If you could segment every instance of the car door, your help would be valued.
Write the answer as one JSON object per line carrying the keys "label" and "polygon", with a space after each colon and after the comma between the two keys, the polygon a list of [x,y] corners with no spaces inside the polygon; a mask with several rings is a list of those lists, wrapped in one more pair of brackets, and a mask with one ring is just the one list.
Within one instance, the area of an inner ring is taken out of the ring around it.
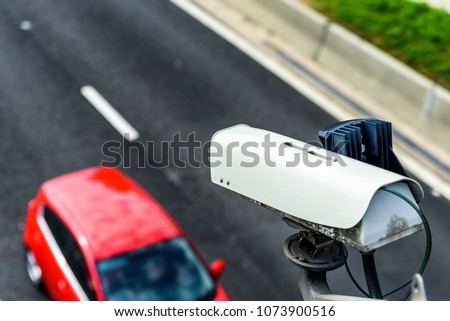
{"label": "car door", "polygon": [[68,240],[66,236],[68,234],[68,230],[54,212],[46,204],[41,204],[38,209],[36,219],[40,234],[39,242],[35,242],[37,247],[33,249],[42,271],[42,278],[46,289],[51,297],[56,300],[77,300],[76,294],[70,286],[65,274],[67,264],[61,250],[67,247]]}
{"label": "car door", "polygon": [[40,261],[43,275],[43,279],[50,296],[56,300],[84,300],[95,299],[95,295],[90,285],[89,278],[84,258],[75,238],[67,227],[57,215],[48,206],[43,206],[42,214],[37,217],[38,223],[46,242],[40,252],[42,257]]}
{"label": "car door", "polygon": [[70,234],[70,240],[68,246],[68,250],[65,254],[66,259],[69,267],[71,271],[75,277],[77,282],[76,286],[82,287],[78,292],[81,291],[83,292],[83,300],[96,300],[97,298],[95,293],[93,281],[88,269],[85,258],[81,249],[78,243],[74,237]]}

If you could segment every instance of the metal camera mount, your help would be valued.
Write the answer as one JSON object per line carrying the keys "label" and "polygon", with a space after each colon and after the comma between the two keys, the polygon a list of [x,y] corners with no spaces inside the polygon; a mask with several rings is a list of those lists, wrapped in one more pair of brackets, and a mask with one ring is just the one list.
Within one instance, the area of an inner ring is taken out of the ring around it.
{"label": "metal camera mount", "polygon": [[284,253],[291,262],[303,269],[314,272],[326,272],[334,270],[342,266],[345,262],[347,251],[341,242],[339,242],[313,231],[303,230],[298,233],[292,235],[286,239],[284,246]]}

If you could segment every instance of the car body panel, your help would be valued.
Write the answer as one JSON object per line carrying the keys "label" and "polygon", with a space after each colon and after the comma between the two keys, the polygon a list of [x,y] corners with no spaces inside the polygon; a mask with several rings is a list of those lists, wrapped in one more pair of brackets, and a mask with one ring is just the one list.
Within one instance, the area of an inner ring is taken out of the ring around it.
{"label": "car body panel", "polygon": [[116,169],[99,167],[80,171],[62,176],[49,181],[44,184],[42,189],[48,203],[57,209],[63,220],[71,226],[78,226],[81,231],[73,231],[77,234],[82,235],[89,240],[89,245],[97,260],[152,243],[179,235],[181,230],[154,198],[144,191],[136,183]]}
{"label": "car body panel", "polygon": [[29,209],[25,225],[24,236],[24,244],[31,252],[35,254],[36,259],[42,271],[42,282],[50,297],[60,300],[68,301],[80,299],[75,292],[68,279],[64,270],[64,264],[60,264],[60,260],[59,253],[55,253],[54,248],[48,234],[40,219],[42,215],[44,200],[40,192],[37,197],[32,200],[36,205]]}

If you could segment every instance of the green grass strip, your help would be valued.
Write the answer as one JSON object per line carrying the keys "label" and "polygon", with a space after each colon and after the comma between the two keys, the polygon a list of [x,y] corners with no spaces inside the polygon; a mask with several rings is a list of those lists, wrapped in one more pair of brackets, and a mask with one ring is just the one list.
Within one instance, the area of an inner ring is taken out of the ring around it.
{"label": "green grass strip", "polygon": [[450,14],[442,10],[432,8],[425,4],[402,0],[308,0],[313,7],[327,16],[332,20],[344,26],[380,48],[401,60],[423,74],[450,90]]}

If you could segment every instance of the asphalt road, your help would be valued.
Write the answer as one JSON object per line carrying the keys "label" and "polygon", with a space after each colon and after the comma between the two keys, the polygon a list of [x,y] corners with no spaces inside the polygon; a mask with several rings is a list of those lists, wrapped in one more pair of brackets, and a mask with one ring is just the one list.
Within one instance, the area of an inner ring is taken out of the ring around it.
{"label": "asphalt road", "polygon": [[[318,130],[334,122],[331,117],[249,58],[168,1],[163,0],[31,1],[19,0],[0,3],[0,164],[0,300],[44,300],[48,298],[29,284],[24,267],[21,234],[27,201],[33,197],[41,183],[47,179],[71,171],[100,164],[104,158],[100,147],[109,140],[121,141],[121,135],[80,95],[80,87],[91,84],[140,132],[140,141],[168,141],[178,132],[184,137],[193,132],[201,142],[208,141],[216,130],[239,123],[245,123],[274,131],[306,141],[317,140]],[[220,256],[226,259],[228,267],[221,281],[232,298],[240,300],[298,300],[300,296],[297,286],[297,269],[283,256],[282,247],[285,238],[294,232],[283,224],[278,216],[210,183],[209,168],[138,168],[136,153],[132,155],[132,167],[123,170],[141,184],[163,204],[188,233],[209,261]],[[426,186],[427,197],[422,207],[429,217],[434,237],[434,251],[425,277],[429,298],[435,300],[450,299],[450,259],[448,253],[450,221],[450,204],[441,198],[432,196]],[[377,252],[377,262],[383,289],[388,290],[400,284],[417,270],[424,250],[424,237],[422,233]],[[342,268],[329,276],[333,291],[351,294],[357,294]],[[361,265],[357,253],[351,251],[350,262],[358,279],[362,281]],[[161,152],[156,148],[156,159],[161,158]]]}

